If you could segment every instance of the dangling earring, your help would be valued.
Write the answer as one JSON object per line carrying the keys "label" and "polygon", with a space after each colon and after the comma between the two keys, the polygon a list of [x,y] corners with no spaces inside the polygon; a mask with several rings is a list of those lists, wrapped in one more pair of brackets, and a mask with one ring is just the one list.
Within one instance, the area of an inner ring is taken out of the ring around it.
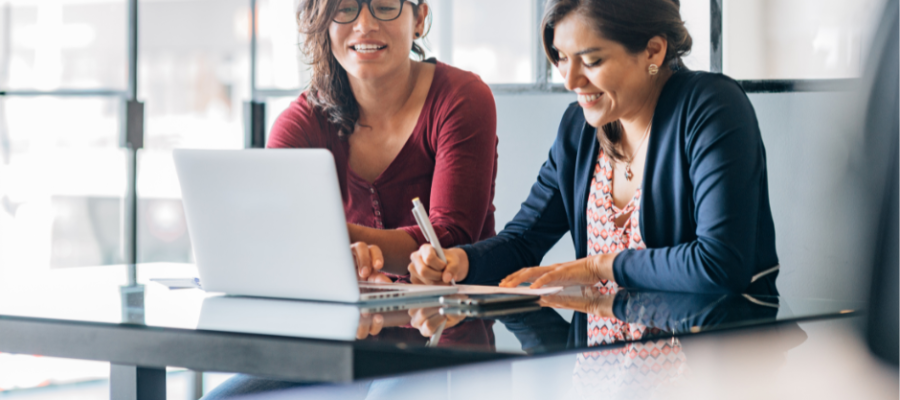
{"label": "dangling earring", "polygon": [[652,64],[648,66],[648,71],[651,76],[657,75],[659,71],[659,67],[655,64]]}

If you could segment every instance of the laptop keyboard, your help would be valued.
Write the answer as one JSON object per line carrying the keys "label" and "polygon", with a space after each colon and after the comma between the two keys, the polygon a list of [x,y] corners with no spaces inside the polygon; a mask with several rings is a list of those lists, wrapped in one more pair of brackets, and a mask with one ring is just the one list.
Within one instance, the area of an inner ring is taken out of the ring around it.
{"label": "laptop keyboard", "polygon": [[377,293],[392,292],[398,292],[403,290],[400,288],[391,288],[387,287],[383,288],[381,287],[363,286],[359,288],[361,294]]}

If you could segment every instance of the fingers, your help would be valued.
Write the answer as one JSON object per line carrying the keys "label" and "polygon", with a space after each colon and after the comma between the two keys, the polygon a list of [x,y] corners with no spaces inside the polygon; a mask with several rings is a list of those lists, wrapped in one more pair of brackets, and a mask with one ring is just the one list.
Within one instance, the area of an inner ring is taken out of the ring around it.
{"label": "fingers", "polygon": [[351,243],[351,251],[355,260],[358,273],[360,280],[367,280],[374,273],[381,270],[384,265],[384,260],[383,253],[377,245],[369,245],[363,242]]}
{"label": "fingers", "polygon": [[410,255],[410,259],[412,263],[410,271],[411,275],[415,275],[426,284],[434,284],[442,281],[442,272],[445,265],[434,253],[430,245],[423,245],[420,250],[415,252]]}
{"label": "fingers", "polygon": [[534,282],[534,278],[538,277],[553,269],[555,267],[533,267],[531,268],[524,268],[508,276],[500,282],[499,286],[512,288],[518,286],[524,282]]}
{"label": "fingers", "polygon": [[367,279],[368,282],[381,283],[391,283],[393,282],[389,277],[384,274],[379,272],[375,272],[375,273],[370,274],[368,278]]}
{"label": "fingers", "polygon": [[425,264],[431,268],[437,271],[443,271],[446,267],[446,263],[439,258],[433,248],[430,244],[426,244],[421,246],[418,252],[422,259]]}
{"label": "fingers", "polygon": [[468,271],[468,258],[464,250],[460,249],[447,249],[445,253],[448,263],[442,275],[442,281],[448,284],[452,282],[461,281],[466,278]]}
{"label": "fingers", "polygon": [[434,334],[439,329],[440,325],[446,322],[447,318],[439,313],[438,309],[434,308],[430,308],[428,309],[420,309],[411,311],[411,326],[418,329],[422,335],[428,337]]}
{"label": "fingers", "polygon": [[369,336],[373,336],[378,335],[383,328],[384,324],[384,317],[380,314],[375,314],[373,317],[368,314],[362,314],[359,323],[356,336],[359,341]]}
{"label": "fingers", "polygon": [[566,281],[567,270],[561,268],[559,269],[555,269],[544,274],[535,280],[534,279],[529,287],[533,289],[539,288],[548,285],[561,281]]}
{"label": "fingers", "polygon": [[363,315],[360,319],[356,335],[356,338],[359,340],[365,339],[368,335],[368,333],[371,327],[371,318],[367,315]]}
{"label": "fingers", "polygon": [[411,262],[408,267],[408,271],[410,272],[410,282],[413,284],[426,284],[418,275],[415,269],[415,265]]}
{"label": "fingers", "polygon": [[370,245],[368,248],[370,255],[371,265],[373,269],[379,271],[383,269],[384,264],[384,260],[383,253],[377,245]]}
{"label": "fingers", "polygon": [[369,247],[366,243],[360,242],[351,244],[351,251],[355,260],[359,278],[364,280],[368,278],[372,271],[370,266],[371,260]]}
{"label": "fingers", "polygon": [[372,336],[378,335],[383,328],[384,324],[384,318],[381,314],[377,314],[372,317],[372,323],[368,333]]}

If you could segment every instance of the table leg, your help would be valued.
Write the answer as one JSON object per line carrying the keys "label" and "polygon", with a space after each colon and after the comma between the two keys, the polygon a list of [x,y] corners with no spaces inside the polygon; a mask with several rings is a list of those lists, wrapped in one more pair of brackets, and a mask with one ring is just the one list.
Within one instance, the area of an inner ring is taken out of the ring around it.
{"label": "table leg", "polygon": [[166,396],[166,372],[165,368],[148,368],[125,365],[111,364],[110,377],[110,400],[165,400]]}

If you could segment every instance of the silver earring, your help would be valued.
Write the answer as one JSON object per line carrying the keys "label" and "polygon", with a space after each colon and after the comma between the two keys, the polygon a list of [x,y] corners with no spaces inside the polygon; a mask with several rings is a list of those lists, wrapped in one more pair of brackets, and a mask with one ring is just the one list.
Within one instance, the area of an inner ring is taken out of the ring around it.
{"label": "silver earring", "polygon": [[651,76],[657,75],[659,71],[659,69],[658,65],[654,64],[652,64],[648,67],[648,71]]}

